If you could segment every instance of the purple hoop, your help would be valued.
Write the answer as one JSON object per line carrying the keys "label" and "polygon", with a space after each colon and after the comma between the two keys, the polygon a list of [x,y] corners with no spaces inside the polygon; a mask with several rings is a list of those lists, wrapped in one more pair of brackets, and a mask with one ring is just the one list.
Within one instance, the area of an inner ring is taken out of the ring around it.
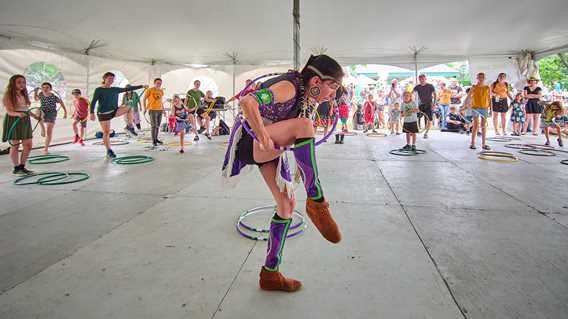
{"label": "purple hoop", "polygon": [[[327,141],[335,131],[337,126],[339,117],[336,110],[332,129],[324,136],[318,141],[316,141],[315,146],[318,146]],[[237,116],[237,120],[241,121],[241,124],[243,127],[252,138],[258,142],[259,141],[253,130],[248,125],[246,121],[241,112]],[[247,88],[248,88],[257,81],[261,79],[266,77],[275,76],[283,74],[284,73],[271,73],[264,75],[260,76],[252,80],[239,94],[239,98],[243,96]],[[295,149],[292,147],[283,147],[275,145],[276,150],[286,151]]]}
{"label": "purple hoop", "polygon": [[[258,233],[268,233],[270,230],[262,229],[257,229],[253,227],[247,225],[242,222],[243,219],[263,209],[271,208],[272,209],[275,207],[271,205],[266,206],[262,206],[247,210],[240,215],[237,221],[236,225],[236,229],[239,234],[248,239],[259,241],[267,241],[269,236],[253,236],[248,234],[240,228],[244,228],[246,230]],[[287,238],[291,238],[299,235],[303,233],[307,227],[307,225],[304,220],[305,217],[298,211],[294,209],[294,213],[302,218],[302,221],[296,224],[290,226],[290,230],[296,229],[300,229],[296,231],[287,235]]]}
{"label": "purple hoop", "polygon": [[[263,207],[259,207],[248,210],[241,214],[238,220],[239,226],[243,228],[253,232],[264,233],[268,233],[270,229],[256,228],[248,225],[244,223],[244,219],[249,216],[256,214],[267,208],[274,208],[274,206],[265,206]],[[294,210],[293,214],[300,217],[301,220],[298,223],[290,225],[289,230],[293,230],[302,226],[305,224],[305,218],[298,210]]]}

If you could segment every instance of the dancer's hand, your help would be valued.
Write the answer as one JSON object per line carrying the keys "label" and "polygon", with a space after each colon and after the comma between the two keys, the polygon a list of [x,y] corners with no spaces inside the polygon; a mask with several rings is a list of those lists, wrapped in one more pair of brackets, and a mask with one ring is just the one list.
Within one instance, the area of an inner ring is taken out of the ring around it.
{"label": "dancer's hand", "polygon": [[258,135],[260,149],[263,151],[275,150],[274,149],[274,143],[267,132],[261,132],[263,133]]}
{"label": "dancer's hand", "polygon": [[95,121],[95,114],[94,113],[90,113],[90,119],[91,121]]}

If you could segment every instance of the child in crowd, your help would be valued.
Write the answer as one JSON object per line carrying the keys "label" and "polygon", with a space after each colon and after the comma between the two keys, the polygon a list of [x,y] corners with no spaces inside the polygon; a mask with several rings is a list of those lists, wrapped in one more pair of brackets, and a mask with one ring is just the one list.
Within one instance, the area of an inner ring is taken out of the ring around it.
{"label": "child in crowd", "polygon": [[401,110],[400,109],[400,103],[396,102],[395,102],[389,111],[389,116],[388,125],[392,136],[396,133],[396,135],[399,135]]}
{"label": "child in crowd", "polygon": [[558,136],[558,146],[563,147],[562,136],[561,128],[567,124],[563,122],[564,118],[564,112],[561,103],[557,101],[547,104],[542,115],[542,119],[546,140],[545,145],[548,146],[550,145],[549,134],[550,136],[549,128],[555,128]]}
{"label": "child in crowd", "polygon": [[180,148],[179,153],[184,153],[184,141],[186,129],[189,125],[189,112],[187,108],[182,104],[179,96],[175,95],[172,102],[173,106],[172,112],[175,117],[175,126],[174,130],[175,134],[179,134],[180,140]]}
{"label": "child in crowd", "polygon": [[[78,89],[72,89],[73,100],[74,112],[72,117],[73,119],[72,125],[73,129],[75,135],[73,143],[80,143],[81,146],[85,146],[84,141],[85,132],[87,125],[88,118],[89,112],[89,101],[85,98],[81,96],[81,91]],[[80,124],[80,128],[76,127]]]}
{"label": "child in crowd", "polygon": [[490,90],[489,86],[485,84],[485,73],[481,72],[477,74],[477,83],[473,85],[468,95],[471,99],[471,106],[473,113],[473,123],[470,147],[470,149],[476,149],[475,143],[478,129],[481,122],[481,134],[482,150],[488,150],[492,149],[486,143],[486,135],[488,111],[491,104],[490,97]]}
{"label": "child in crowd", "polygon": [[471,109],[471,98],[469,95],[471,88],[467,88],[465,91],[466,96],[465,97],[464,102],[460,108],[460,115],[462,115],[466,122],[467,126],[466,135],[470,135],[472,128],[473,116],[473,112]]}
{"label": "child in crowd", "polygon": [[[141,106],[141,102],[140,97],[138,93],[134,91],[128,91],[124,93],[122,101],[122,105],[128,106],[131,110],[124,119],[126,124],[127,130],[132,134],[136,136],[137,135],[132,127],[134,124],[139,131],[141,131],[140,110]],[[128,114],[130,114],[131,112],[132,120],[130,123]],[[127,89],[131,85],[126,85]]]}
{"label": "child in crowd", "polygon": [[363,107],[364,118],[365,128],[363,132],[364,133],[365,133],[370,130],[373,130],[373,132],[377,132],[376,131],[373,126],[374,124],[374,118],[376,106],[376,104],[374,101],[373,96],[372,94],[368,94],[367,99]]}
{"label": "child in crowd", "polygon": [[375,128],[377,129],[384,128],[385,124],[384,117],[384,109],[386,102],[386,100],[383,92],[379,92],[378,100],[377,100],[375,104],[376,108],[375,107],[376,119],[376,124]]}
{"label": "child in crowd", "polygon": [[514,99],[511,105],[512,110],[511,113],[511,120],[513,124],[513,131],[511,135],[516,136],[521,136],[522,129],[525,121],[525,108],[523,102],[523,92],[516,94]]}
{"label": "child in crowd", "polygon": [[64,119],[67,119],[67,110],[63,102],[52,90],[52,85],[45,81],[41,86],[41,92],[38,93],[39,88],[34,89],[34,98],[36,101],[40,101],[40,107],[42,114],[42,120],[40,124],[42,128],[42,132],[45,132],[45,143],[43,151],[44,154],[48,154],[49,147],[52,140],[53,132],[57,116],[57,104],[60,104],[64,112]]}
{"label": "child in crowd", "polygon": [[463,133],[467,128],[467,124],[465,119],[461,114],[457,112],[457,109],[455,105],[451,105],[449,108],[449,112],[445,120],[446,128],[441,130],[443,131],[450,132]]}
{"label": "child in crowd", "polygon": [[336,139],[336,144],[344,144],[345,133],[348,132],[348,128],[347,124],[349,116],[350,111],[349,107],[350,101],[350,95],[345,88],[342,87],[337,91],[336,96],[338,107],[338,116],[341,123],[341,131],[335,135]]}
{"label": "child in crowd", "polygon": [[348,132],[348,128],[347,124],[350,112],[348,103],[347,102],[342,100],[340,105],[339,106],[339,118],[341,122],[343,132]]}
{"label": "child in crowd", "polygon": [[417,114],[419,111],[419,109],[415,102],[412,99],[412,93],[405,91],[403,95],[403,100],[401,113],[403,117],[403,130],[406,134],[406,145],[402,148],[403,150],[414,151],[416,150],[416,135],[418,132],[418,119]]}
{"label": "child in crowd", "polygon": [[[40,120],[36,115],[29,111],[30,101],[26,85],[26,80],[24,76],[18,74],[12,76],[9,80],[3,96],[3,103],[6,113],[4,118],[2,140],[4,142],[9,141],[10,145],[10,158],[14,166],[13,174],[22,175],[33,175],[34,172],[25,168],[25,165],[32,148],[32,140],[33,134],[30,116]],[[20,144],[22,143],[23,149],[20,156]]]}

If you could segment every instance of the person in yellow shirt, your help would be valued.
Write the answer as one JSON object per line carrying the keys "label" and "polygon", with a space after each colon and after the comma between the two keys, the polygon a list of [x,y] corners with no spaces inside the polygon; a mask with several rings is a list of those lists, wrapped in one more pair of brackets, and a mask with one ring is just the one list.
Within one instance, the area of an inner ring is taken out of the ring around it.
{"label": "person in yellow shirt", "polygon": [[164,91],[161,87],[162,85],[162,81],[159,77],[154,80],[154,86],[146,90],[143,101],[142,106],[145,114],[148,110],[151,124],[151,133],[154,147],[160,144],[164,143],[158,139],[158,135],[163,113],[164,113],[163,102]]}
{"label": "person in yellow shirt", "polygon": [[491,105],[490,94],[490,87],[485,84],[485,73],[477,73],[477,83],[472,86],[468,94],[468,98],[471,99],[471,106],[473,113],[473,121],[471,139],[470,149],[476,149],[475,143],[480,122],[481,122],[482,149],[486,150],[490,150],[489,145],[486,145],[486,134],[488,110]]}
{"label": "person in yellow shirt", "polygon": [[508,99],[513,100],[511,95],[509,91],[509,86],[506,80],[506,73],[500,73],[497,79],[491,86],[492,105],[493,117],[493,123],[495,131],[495,135],[499,136],[498,122],[499,116],[501,119],[501,124],[502,132],[505,137],[506,134],[506,126],[507,120],[506,115],[509,109]]}
{"label": "person in yellow shirt", "polygon": [[441,81],[440,86],[440,90],[438,95],[439,99],[438,103],[439,107],[440,117],[440,128],[442,129],[446,129],[447,127],[446,117],[448,116],[449,110],[449,106],[451,102],[452,92],[453,91],[446,87],[446,83]]}

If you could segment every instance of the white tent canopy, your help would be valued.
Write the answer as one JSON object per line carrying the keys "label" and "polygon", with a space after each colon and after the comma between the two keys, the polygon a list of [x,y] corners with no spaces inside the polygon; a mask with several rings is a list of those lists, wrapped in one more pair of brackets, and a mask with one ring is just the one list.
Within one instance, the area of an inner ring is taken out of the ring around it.
{"label": "white tent canopy", "polygon": [[[20,47],[26,44],[82,53],[94,39],[104,46],[90,50],[90,54],[134,61],[182,64],[232,64],[232,59],[226,54],[236,52],[241,64],[265,65],[281,61],[291,63],[292,51],[292,1],[261,0],[240,1],[220,0],[183,2],[168,0],[157,2],[145,2],[126,0],[87,2],[72,0],[44,1],[29,0],[9,1],[3,0],[0,12],[0,48]],[[435,1],[346,1],[331,0],[326,2],[306,1],[301,3],[301,41],[303,58],[317,48],[326,48],[328,54],[338,58],[343,64],[374,63],[413,66],[414,56],[411,48],[424,48],[418,56],[419,61],[425,65],[465,59],[474,56],[515,55],[524,48],[538,53],[568,46],[568,20],[564,18],[568,8],[567,0],[548,0],[539,2],[523,0],[494,1],[490,0],[468,1],[443,0]]]}
{"label": "white tent canopy", "polygon": [[[65,77],[66,91],[78,87],[89,93],[99,84],[101,75],[106,71],[120,71],[130,83],[149,83],[153,77],[162,76],[168,95],[187,91],[194,78],[207,77],[213,80],[220,94],[228,97],[241,87],[244,80],[267,71],[284,71],[292,67],[292,0],[279,1],[271,0],[185,2],[166,0],[155,2],[124,0],[90,2],[73,0],[43,1],[31,0],[3,1],[0,5],[0,92],[4,88],[10,75],[24,72],[31,64],[39,61],[56,66]],[[301,56],[304,60],[311,53],[324,51],[344,64],[384,64],[413,69],[421,69],[441,63],[469,60],[471,72],[486,71],[490,79],[503,70],[509,74],[512,82],[516,82],[534,69],[519,70],[519,65],[529,65],[525,57],[520,64],[516,60],[524,49],[538,57],[568,48],[568,21],[564,16],[568,8],[567,0],[550,0],[539,2],[520,0],[493,1],[485,0],[464,2],[452,0],[426,1],[410,0],[398,2],[330,0],[326,2],[306,1],[301,3]]]}

